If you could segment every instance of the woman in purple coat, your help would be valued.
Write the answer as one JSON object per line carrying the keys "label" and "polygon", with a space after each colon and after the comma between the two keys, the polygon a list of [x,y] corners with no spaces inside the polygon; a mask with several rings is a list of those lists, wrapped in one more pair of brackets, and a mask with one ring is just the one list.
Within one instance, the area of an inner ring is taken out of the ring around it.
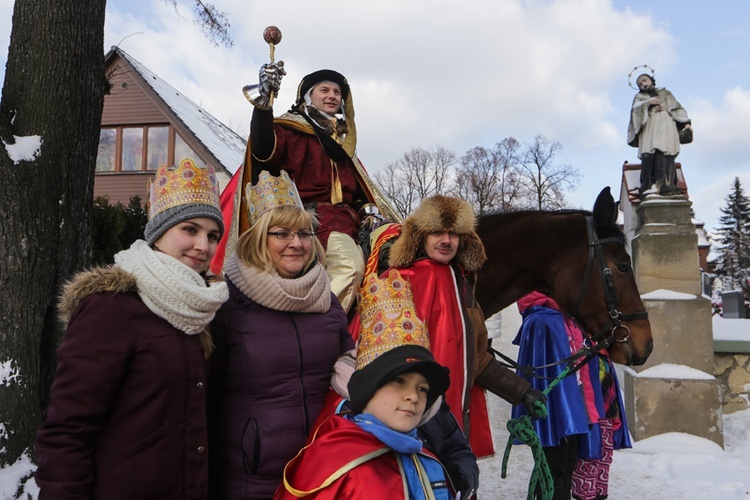
{"label": "woman in purple coat", "polygon": [[355,347],[347,329],[347,319],[343,309],[331,291],[329,279],[324,267],[324,252],[314,233],[316,222],[313,215],[303,208],[295,185],[284,171],[276,178],[264,171],[260,175],[258,185],[246,187],[251,227],[238,240],[235,253],[227,260],[224,269],[231,297],[218,312],[212,326],[216,349],[212,357],[209,399],[210,467],[210,499],[270,499],[281,482],[284,466],[302,447],[325,401],[334,365],[338,357]]}
{"label": "woman in purple coat", "polygon": [[143,239],[115,256],[115,266],[81,272],[65,287],[59,309],[68,326],[57,354],[57,365],[47,417],[35,440],[39,466],[35,478],[40,488],[39,499],[155,499],[206,500],[208,491],[206,396],[207,360],[213,344],[206,328],[221,304],[228,298],[225,282],[207,283],[205,274],[224,230],[218,202],[218,184],[211,168],[201,168],[184,159],[178,168],[161,166],[149,188],[149,219]]}

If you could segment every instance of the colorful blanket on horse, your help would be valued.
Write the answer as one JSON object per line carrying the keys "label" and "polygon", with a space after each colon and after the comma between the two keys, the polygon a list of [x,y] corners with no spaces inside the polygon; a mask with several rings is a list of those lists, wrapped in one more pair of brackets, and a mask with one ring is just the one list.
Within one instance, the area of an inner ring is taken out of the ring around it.
{"label": "colorful blanket on horse", "polygon": [[[544,447],[558,446],[566,436],[578,435],[579,457],[589,460],[599,460],[602,455],[602,432],[599,422],[602,418],[612,421],[614,449],[629,448],[631,444],[618,382],[611,362],[604,352],[590,360],[578,371],[562,380],[547,396],[548,418],[533,420],[532,424]],[[584,334],[572,321],[564,316],[559,307],[551,298],[535,292],[519,300],[518,305],[523,317],[523,323],[513,343],[519,346],[518,364],[525,367],[544,367],[533,371],[540,378],[527,378],[537,390],[543,390],[566,368],[566,363],[554,364],[568,358],[584,344]],[[515,406],[512,412],[512,418],[518,418],[526,413],[524,406]]]}

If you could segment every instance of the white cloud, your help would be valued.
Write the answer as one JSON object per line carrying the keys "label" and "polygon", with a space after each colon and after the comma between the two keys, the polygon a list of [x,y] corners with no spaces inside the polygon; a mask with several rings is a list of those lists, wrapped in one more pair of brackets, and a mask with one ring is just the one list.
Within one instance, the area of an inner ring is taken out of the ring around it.
{"label": "white cloud", "polygon": [[[360,156],[369,170],[376,171],[412,148],[440,144],[461,155],[474,146],[490,145],[510,135],[525,143],[539,132],[565,146],[559,160],[578,168],[584,176],[578,191],[567,196],[570,202],[589,209],[600,189],[609,184],[617,196],[623,161],[637,162],[636,150],[624,144],[629,110],[635,91],[627,86],[627,72],[644,63],[656,69],[657,82],[669,88],[685,106],[694,122],[696,142],[683,148],[680,158],[698,217],[713,225],[707,213],[715,210],[717,199],[703,201],[698,195],[714,183],[721,192],[728,192],[729,184],[719,182],[715,172],[721,170],[731,177],[745,169],[745,129],[750,113],[750,91],[741,76],[748,65],[742,58],[718,58],[749,45],[737,24],[720,18],[721,8],[707,10],[687,7],[679,12],[660,7],[620,7],[628,1],[596,0],[431,0],[360,2],[337,0],[261,2],[257,0],[219,0],[216,7],[228,13],[235,47],[213,47],[192,21],[191,2],[181,2],[179,14],[164,0],[108,1],[105,49],[116,43],[150,69],[241,134],[247,134],[252,109],[241,94],[241,87],[257,80],[257,68],[270,57],[261,32],[270,24],[280,27],[284,37],[276,49],[276,58],[285,61],[288,72],[274,110],[281,114],[292,102],[301,77],[319,68],[338,69],[350,79],[356,106]],[[706,69],[704,55],[715,61],[717,89],[695,83]],[[695,45],[695,31],[685,31],[685,26],[701,25],[701,43]],[[0,8],[10,16],[11,0],[0,0]]]}

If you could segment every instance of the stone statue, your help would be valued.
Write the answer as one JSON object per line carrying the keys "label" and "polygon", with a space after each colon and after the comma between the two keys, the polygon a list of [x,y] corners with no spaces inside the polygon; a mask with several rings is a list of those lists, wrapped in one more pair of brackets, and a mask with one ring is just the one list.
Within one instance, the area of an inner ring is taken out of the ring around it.
{"label": "stone statue", "polygon": [[656,192],[661,195],[681,194],[677,182],[675,159],[680,150],[680,145],[692,142],[692,126],[686,111],[666,88],[656,88],[654,76],[644,73],[635,80],[639,91],[633,99],[627,139],[629,145],[638,148],[638,156],[641,161],[640,186],[639,191],[642,198],[645,194]]}

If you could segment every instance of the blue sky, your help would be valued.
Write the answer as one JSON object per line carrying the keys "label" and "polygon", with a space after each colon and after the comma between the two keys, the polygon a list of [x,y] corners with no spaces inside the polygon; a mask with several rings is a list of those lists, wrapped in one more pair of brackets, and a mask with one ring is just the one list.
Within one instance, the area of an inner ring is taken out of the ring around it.
{"label": "blue sky", "polygon": [[[647,64],[656,70],[657,85],[668,87],[687,110],[695,128],[695,143],[684,146],[679,156],[697,217],[713,229],[735,176],[739,176],[750,194],[750,157],[746,151],[750,136],[750,2],[583,0],[381,0],[377,1],[319,0],[314,2],[238,0],[216,0],[212,3],[229,14],[234,48],[213,47],[193,24],[190,4],[182,5],[178,12],[162,0],[109,0],[104,51],[116,44],[186,95],[244,136],[252,110],[239,89],[257,79],[257,67],[268,59],[268,48],[260,36],[266,25],[277,24],[285,35],[275,55],[286,62],[288,73],[275,109],[278,115],[289,107],[301,76],[324,67],[336,69],[348,76],[357,113],[360,157],[370,172],[376,172],[411,148],[441,145],[461,155],[474,146],[490,146],[509,135],[528,143],[537,133],[562,143],[564,148],[557,161],[579,168],[582,183],[565,197],[571,206],[591,209],[597,193],[608,184],[619,194],[622,162],[638,163],[636,151],[624,142],[634,90],[627,86],[627,75],[636,65]],[[12,1],[0,0],[0,45],[9,36]]]}

